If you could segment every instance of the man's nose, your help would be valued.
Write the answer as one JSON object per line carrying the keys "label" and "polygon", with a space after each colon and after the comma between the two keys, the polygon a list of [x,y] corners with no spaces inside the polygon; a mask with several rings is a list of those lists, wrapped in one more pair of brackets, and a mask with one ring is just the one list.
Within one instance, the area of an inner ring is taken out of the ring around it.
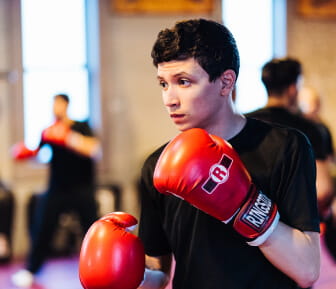
{"label": "man's nose", "polygon": [[173,86],[169,86],[167,90],[163,92],[163,97],[164,105],[168,107],[176,106],[179,105],[179,99],[178,94],[176,90]]}

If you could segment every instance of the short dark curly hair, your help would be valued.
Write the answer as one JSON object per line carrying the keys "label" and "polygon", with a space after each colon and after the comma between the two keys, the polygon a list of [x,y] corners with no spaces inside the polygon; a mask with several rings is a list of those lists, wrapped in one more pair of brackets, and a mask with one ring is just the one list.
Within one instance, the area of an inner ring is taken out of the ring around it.
{"label": "short dark curly hair", "polygon": [[60,93],[62,94],[56,94],[54,97],[54,99],[58,98],[62,98],[65,102],[69,103],[70,101],[70,99],[68,95],[66,94]]}
{"label": "short dark curly hair", "polygon": [[175,60],[184,60],[190,58],[194,58],[199,64],[209,75],[209,81],[213,81],[219,77],[225,70],[232,69],[238,77],[240,62],[239,54],[235,39],[230,31],[223,25],[212,20],[200,19],[192,19],[177,22],[173,28],[160,31],[152,49],[151,55],[153,60],[153,64],[157,67],[159,63]]}
{"label": "short dark curly hair", "polygon": [[261,79],[265,87],[268,94],[274,94],[279,95],[283,93],[291,84],[295,84],[298,80],[302,73],[302,66],[299,60],[289,57],[283,58],[274,58],[268,62],[263,65],[262,70],[262,74]]}

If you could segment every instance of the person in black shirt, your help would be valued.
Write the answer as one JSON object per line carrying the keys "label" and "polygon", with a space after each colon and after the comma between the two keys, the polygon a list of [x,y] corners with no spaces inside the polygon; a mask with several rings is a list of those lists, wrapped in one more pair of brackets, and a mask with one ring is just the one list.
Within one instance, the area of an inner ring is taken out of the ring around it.
{"label": "person in black shirt", "polygon": [[315,122],[321,130],[323,135],[326,139],[325,144],[326,142],[326,150],[329,157],[333,163],[335,162],[333,138],[329,127],[323,119],[320,114],[320,112],[322,105],[321,101],[321,97],[317,90],[312,87],[308,86],[304,86],[299,90],[298,97],[298,106],[299,112],[305,117]]}
{"label": "person in black shirt", "polygon": [[307,136],[312,145],[316,161],[317,175],[316,185],[317,185],[318,202],[320,215],[322,219],[327,215],[330,209],[330,203],[333,193],[333,186],[329,168],[329,152],[327,148],[326,141],[319,127],[315,122],[304,117],[298,111],[298,93],[300,88],[300,84],[302,76],[302,65],[297,59],[291,58],[283,58],[279,59],[275,58],[265,64],[262,69],[262,81],[266,89],[268,96],[268,101],[265,107],[256,110],[247,114],[247,116],[291,127],[299,130]]}
{"label": "person in black shirt", "polygon": [[[330,173],[330,179],[333,179],[332,169],[333,170],[335,166],[335,160],[333,140],[331,132],[329,128],[320,115],[320,110],[322,105],[321,101],[321,97],[317,90],[312,87],[306,86],[301,88],[298,95],[298,107],[303,116],[315,122],[318,126],[322,134],[326,140],[326,149],[328,156],[328,161],[330,165],[330,170],[325,173]],[[328,208],[329,206],[329,212],[327,211],[326,215],[322,223],[324,241],[332,257],[336,260],[336,204],[335,189],[333,189],[332,193],[330,194],[330,198],[326,199],[325,203],[325,207]],[[334,184],[332,183],[329,185],[334,188]]]}
{"label": "person in black shirt", "polygon": [[297,130],[246,117],[238,112],[232,99],[232,95],[239,72],[239,53],[233,36],[225,26],[212,20],[200,19],[193,19],[177,22],[174,27],[160,31],[152,49],[153,62],[157,69],[157,78],[162,90],[163,102],[170,117],[181,132],[187,131],[192,128],[201,128],[228,141],[237,152],[258,188],[277,204],[280,216],[280,221],[266,241],[258,246],[251,246],[228,224],[223,223],[172,194],[160,194],[153,185],[153,173],[158,159],[166,145],[161,146],[147,158],[143,165],[140,179],[141,209],[139,236],[144,243],[147,269],[141,289],[153,289],[164,288],[170,279],[171,261],[173,256],[176,263],[173,279],[173,288],[180,289],[248,289],[289,289],[309,287],[318,279],[320,267],[319,222],[316,195],[315,180],[316,176],[314,154],[310,143],[304,134]]}
{"label": "person in black shirt", "polygon": [[28,287],[34,282],[34,274],[39,271],[48,255],[48,251],[53,234],[57,226],[60,214],[66,210],[73,210],[78,213],[79,219],[82,227],[83,233],[87,232],[92,223],[98,219],[97,207],[94,195],[95,191],[95,173],[94,158],[100,154],[100,143],[93,133],[87,122],[74,121],[68,117],[67,111],[69,103],[69,97],[64,94],[59,94],[54,97],[53,111],[55,118],[55,123],[43,131],[39,148],[48,143],[52,149],[52,157],[49,164],[49,175],[48,188],[39,201],[34,215],[32,232],[31,245],[27,260],[26,269],[19,270],[12,276],[12,280],[15,285],[21,287]]}

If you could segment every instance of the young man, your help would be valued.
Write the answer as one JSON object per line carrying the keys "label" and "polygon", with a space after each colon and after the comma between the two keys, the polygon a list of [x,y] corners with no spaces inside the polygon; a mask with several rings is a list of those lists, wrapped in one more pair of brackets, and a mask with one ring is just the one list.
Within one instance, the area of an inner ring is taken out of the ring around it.
{"label": "young man", "polygon": [[[53,113],[55,118],[54,124],[47,128],[42,133],[40,147],[48,143],[52,149],[52,156],[49,166],[49,173],[48,188],[39,201],[34,216],[32,232],[31,246],[27,261],[26,268],[17,272],[11,277],[14,284],[20,287],[27,287],[31,286],[34,280],[34,274],[40,270],[48,255],[51,241],[58,223],[58,219],[61,213],[67,210],[72,210],[78,213],[84,234],[88,230],[90,226],[98,217],[96,203],[94,195],[95,191],[95,173],[94,158],[98,156],[100,151],[100,144],[98,139],[94,136],[92,131],[87,122],[81,122],[70,119],[68,115],[69,97],[64,94],[59,94],[54,97]],[[22,159],[33,156],[37,153],[37,150],[31,151],[24,148],[20,151],[16,151],[15,159]]]}
{"label": "young man", "polygon": [[[153,183],[153,175],[157,168],[158,160],[165,146],[158,149],[145,161],[142,171],[141,182],[142,205],[139,234],[145,246],[147,270],[141,288],[164,288],[168,281],[172,256],[177,260],[173,282],[173,288],[184,289],[220,289],[224,288],[239,289],[305,288],[311,286],[318,278],[320,265],[319,256],[319,221],[316,201],[314,156],[310,145],[305,136],[296,130],[280,127],[246,117],[236,111],[232,98],[232,94],[239,71],[239,56],[235,41],[231,33],[225,26],[210,20],[197,19],[178,22],[173,28],[162,30],[159,34],[152,51],[153,62],[157,69],[157,78],[162,90],[163,101],[169,115],[182,134],[190,132],[194,128],[199,128],[229,142],[237,153],[251,176],[253,181],[263,193],[277,205],[280,218],[272,233],[259,244],[251,242],[247,243],[245,238],[233,228],[232,222],[224,223],[174,195],[177,191],[173,191],[168,195],[159,193]],[[200,145],[196,138],[189,149],[184,142],[177,147],[176,156],[182,155]],[[201,162],[209,157],[206,149],[198,157]],[[181,171],[193,174],[193,166]],[[230,207],[230,198],[225,203],[218,205]],[[176,183],[183,183],[177,173]]]}
{"label": "young man", "polygon": [[295,128],[304,133],[308,138],[312,145],[316,159],[317,177],[317,193],[320,216],[323,218],[329,214],[331,201],[333,196],[333,184],[330,172],[330,152],[328,146],[327,139],[316,122],[309,120],[299,113],[298,100],[298,93],[300,89],[300,83],[302,76],[302,65],[298,60],[291,58],[282,58],[280,59],[273,59],[265,64],[262,69],[262,81],[266,89],[268,96],[268,100],[266,106],[250,113],[247,116]]}

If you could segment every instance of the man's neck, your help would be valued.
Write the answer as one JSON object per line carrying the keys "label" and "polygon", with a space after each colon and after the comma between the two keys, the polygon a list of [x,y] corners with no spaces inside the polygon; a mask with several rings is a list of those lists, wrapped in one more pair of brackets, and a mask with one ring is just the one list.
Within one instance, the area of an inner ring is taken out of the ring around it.
{"label": "man's neck", "polygon": [[276,96],[269,96],[268,99],[266,106],[267,107],[281,107],[287,109],[289,109],[289,103],[287,98],[286,97]]}
{"label": "man's neck", "polygon": [[74,121],[67,116],[65,116],[61,118],[57,118],[56,120],[66,124],[69,125],[71,125]]}
{"label": "man's neck", "polygon": [[226,140],[228,140],[239,134],[241,130],[242,130],[246,123],[246,119],[244,115],[237,113],[235,113],[229,116],[230,117],[227,116],[225,121],[221,123],[216,127],[214,127],[210,130],[209,131],[210,133],[218,136]]}

